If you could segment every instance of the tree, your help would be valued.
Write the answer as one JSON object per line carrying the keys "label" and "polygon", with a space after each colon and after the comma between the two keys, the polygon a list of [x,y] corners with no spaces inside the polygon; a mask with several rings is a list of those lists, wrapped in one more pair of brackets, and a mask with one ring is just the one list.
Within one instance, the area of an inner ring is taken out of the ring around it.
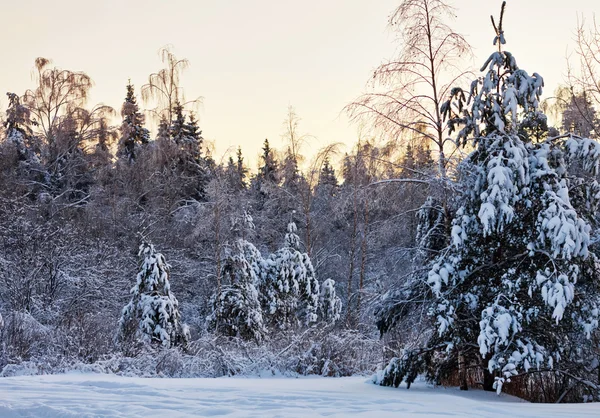
{"label": "tree", "polygon": [[[573,371],[585,346],[589,346],[591,334],[597,332],[600,285],[597,280],[597,258],[589,252],[591,227],[598,202],[600,186],[590,175],[596,175],[600,161],[600,143],[570,134],[554,137],[543,136],[540,132],[548,132],[546,117],[538,108],[544,79],[538,74],[530,75],[518,67],[513,55],[502,50],[504,39],[501,16],[494,43],[499,47],[482,66],[484,74],[473,82],[469,91],[456,88],[452,90],[451,100],[443,106],[452,133],[457,131],[456,140],[461,146],[474,149],[460,166],[459,187],[465,191],[452,222],[452,243],[432,260],[429,271],[384,297],[378,313],[380,331],[386,332],[406,319],[409,311],[417,306],[428,312],[420,348],[406,349],[402,357],[393,359],[381,380],[381,384],[396,385],[404,379],[409,383],[421,372],[427,372],[429,379],[437,382],[458,373],[462,388],[466,388],[466,367],[479,365],[484,371],[484,389],[498,390],[515,375],[536,370]],[[574,344],[583,348],[579,353],[564,354]],[[575,161],[582,169],[576,173],[570,169]],[[585,367],[579,368],[579,373],[586,374]]]}
{"label": "tree", "polygon": [[317,321],[317,313],[320,293],[320,289],[309,255],[298,250],[301,243],[297,233],[297,227],[293,221],[288,224],[283,247],[265,259],[265,265],[260,289],[263,300],[263,309],[272,324],[281,329],[295,328],[301,325],[309,325]]}
{"label": "tree", "polygon": [[76,72],[49,67],[51,60],[44,58],[35,59],[34,79],[36,83],[35,90],[27,90],[23,97],[23,101],[31,113],[47,144],[52,145],[56,139],[57,131],[62,117],[75,119],[75,114],[86,102],[92,83],[91,78],[82,72]]}
{"label": "tree", "polygon": [[140,111],[134,93],[134,86],[130,83],[126,86],[127,92],[126,97],[121,110],[121,115],[123,119],[120,129],[121,137],[119,141],[119,149],[118,154],[130,162],[135,161],[136,155],[135,151],[136,147],[149,143],[149,131],[144,127],[145,117]]}
{"label": "tree", "polygon": [[259,251],[249,242],[244,239],[238,239],[234,244],[230,253],[223,264],[222,271],[223,277],[228,280],[228,284],[221,286],[213,297],[213,311],[208,320],[209,324],[218,331],[227,335],[250,339],[260,342],[266,334],[259,296],[256,286],[258,284],[262,257]]}
{"label": "tree", "polygon": [[[141,90],[143,101],[156,100],[157,106],[155,113],[160,120],[165,119],[169,124],[174,120],[176,104],[186,105],[184,93],[183,89],[180,85],[180,76],[182,71],[188,68],[189,64],[188,60],[184,59],[178,59],[168,46],[160,49],[159,54],[166,67],[157,72],[150,75],[147,83],[142,86]],[[199,102],[199,98],[188,103],[195,104]]]}
{"label": "tree", "polygon": [[128,305],[123,309],[120,321],[120,331],[119,336],[122,341],[130,341],[132,337],[145,343],[153,345],[159,345],[166,348],[177,346],[185,346],[189,340],[189,331],[187,325],[181,322],[178,302],[170,287],[170,266],[161,253],[157,253],[152,244],[145,242],[140,246],[138,255],[142,258],[141,269],[137,276],[135,285],[131,290],[132,298]]}
{"label": "tree", "polygon": [[328,323],[333,323],[340,319],[341,315],[342,307],[341,299],[337,296],[335,288],[335,281],[331,279],[327,279],[321,284],[321,288],[319,300],[319,311],[321,319]]}
{"label": "tree", "polygon": [[264,181],[273,184],[277,184],[278,182],[277,171],[278,173],[278,164],[273,151],[270,146],[268,139],[265,139],[262,150],[263,152],[261,158],[263,165],[259,169],[258,173],[257,178],[260,182]]}
{"label": "tree", "polygon": [[403,0],[390,17],[389,26],[398,33],[401,46],[398,56],[383,64],[374,71],[372,83],[377,89],[360,97],[345,108],[353,119],[366,118],[372,121],[375,128],[379,128],[394,138],[400,138],[410,132],[422,134],[423,139],[431,141],[438,153],[438,172],[441,177],[446,177],[447,160],[445,154],[445,148],[449,140],[444,136],[447,128],[440,112],[440,105],[454,83],[466,74],[455,70],[462,56],[470,53],[470,47],[464,38],[445,23],[445,19],[455,16],[453,8],[442,0]]}
{"label": "tree", "polygon": [[236,161],[231,155],[229,158],[227,168],[227,173],[228,183],[231,190],[236,191],[240,191],[245,190],[247,186],[246,179],[249,170],[245,167],[241,149],[239,146],[236,153]]}
{"label": "tree", "polygon": [[338,181],[334,169],[331,165],[328,157],[325,157],[321,170],[319,178],[319,186],[329,186],[335,189],[338,185]]}
{"label": "tree", "polygon": [[157,133],[156,140],[159,143],[165,143],[169,141],[170,139],[170,128],[169,123],[166,118],[162,117],[161,118],[159,122]]}
{"label": "tree", "polygon": [[597,138],[598,136],[596,129],[600,127],[599,119],[593,106],[586,93],[584,92],[580,94],[570,94],[569,100],[562,112],[562,121],[561,125],[562,131],[572,133],[579,136],[586,137]]}
{"label": "tree", "polygon": [[186,152],[193,158],[197,161],[200,161],[203,141],[202,132],[199,128],[198,123],[195,115],[192,111],[189,116],[189,122],[183,125],[183,141],[182,146],[185,152]]}
{"label": "tree", "polygon": [[31,119],[31,112],[26,106],[22,105],[19,96],[14,93],[7,93],[9,102],[6,114],[6,119],[3,123],[6,133],[6,139],[14,144],[17,150],[19,160],[26,161],[32,158],[38,159],[35,152],[34,138],[32,128],[34,123]]}

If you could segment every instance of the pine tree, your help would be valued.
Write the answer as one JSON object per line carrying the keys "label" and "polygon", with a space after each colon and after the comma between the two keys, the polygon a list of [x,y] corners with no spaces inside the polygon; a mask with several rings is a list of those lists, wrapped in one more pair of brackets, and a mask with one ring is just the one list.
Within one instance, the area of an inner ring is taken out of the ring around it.
{"label": "pine tree", "polygon": [[170,266],[163,255],[156,252],[152,244],[145,242],[139,248],[139,255],[142,259],[141,268],[137,276],[135,286],[131,289],[132,299],[123,310],[120,322],[120,339],[124,342],[131,339],[134,332],[136,339],[148,344],[160,345],[166,348],[181,345],[185,346],[189,339],[189,331],[187,326],[181,322],[178,302],[170,287]]}
{"label": "pine tree", "polygon": [[[452,223],[451,245],[432,260],[430,270],[426,277],[417,277],[405,286],[385,296],[378,312],[380,330],[384,332],[400,323],[411,308],[410,300],[428,301],[429,322],[423,349],[406,350],[403,356],[392,360],[379,383],[396,385],[403,379],[410,383],[418,373],[427,371],[430,380],[438,381],[458,373],[461,385],[466,387],[465,369],[469,366],[481,366],[484,372],[484,389],[498,389],[514,375],[536,369],[553,369],[559,374],[562,362],[568,365],[570,373],[585,372],[578,359],[598,326],[600,294],[596,256],[589,253],[590,229],[600,196],[600,184],[584,174],[577,175],[569,169],[577,160],[583,172],[596,175],[600,162],[600,143],[572,135],[545,137],[539,134],[548,131],[545,115],[537,109],[544,81],[536,72],[531,76],[517,66],[515,58],[501,48],[504,38],[500,23],[495,41],[500,48],[483,65],[484,75],[473,82],[468,93],[456,87],[442,110],[449,118],[451,132],[458,130],[457,144],[474,149],[459,169],[459,188],[465,191]],[[579,353],[570,349],[574,345],[581,347]]]}
{"label": "pine tree", "polygon": [[118,155],[130,162],[135,161],[136,155],[136,147],[145,144],[149,143],[149,131],[144,126],[145,117],[140,111],[134,93],[134,86],[130,83],[126,86],[127,92],[125,101],[122,107],[121,113],[123,120],[120,129],[121,136],[118,147]]}

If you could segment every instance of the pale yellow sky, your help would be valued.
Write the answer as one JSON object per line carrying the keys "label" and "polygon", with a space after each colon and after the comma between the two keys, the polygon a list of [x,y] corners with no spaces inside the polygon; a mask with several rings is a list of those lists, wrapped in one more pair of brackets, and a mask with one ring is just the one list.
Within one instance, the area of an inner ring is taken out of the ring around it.
{"label": "pale yellow sky", "polygon": [[[50,58],[61,68],[84,71],[95,81],[90,104],[101,102],[120,109],[128,78],[135,84],[137,92],[150,73],[162,68],[157,52],[161,46],[172,44],[177,57],[189,59],[191,65],[181,78],[187,97],[204,96],[204,102],[199,114],[205,138],[216,142],[218,159],[228,148],[240,145],[253,165],[264,138],[268,138],[278,147],[288,105],[292,105],[302,119],[301,130],[316,137],[307,155],[329,142],[354,143],[358,131],[340,110],[363,91],[373,69],[394,51],[393,37],[386,29],[387,17],[400,0],[96,0],[0,0],[3,20],[0,29],[3,57],[0,75],[0,105],[6,106],[4,91],[22,93],[32,86],[30,74],[34,59],[39,56]],[[597,2],[589,0],[508,0],[505,28],[508,50],[514,53],[520,66],[529,72],[538,72],[546,79],[546,97],[565,79],[567,47],[571,48],[577,13],[582,13],[591,21]],[[475,64],[478,68],[493,50],[489,15],[498,13],[501,1],[484,0],[453,0],[459,18],[452,24],[475,48]]]}

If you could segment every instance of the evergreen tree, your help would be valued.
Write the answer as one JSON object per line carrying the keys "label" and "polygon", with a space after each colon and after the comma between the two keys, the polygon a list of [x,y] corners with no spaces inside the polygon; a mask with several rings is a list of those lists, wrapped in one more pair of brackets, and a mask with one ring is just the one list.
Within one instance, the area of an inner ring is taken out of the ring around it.
{"label": "evergreen tree", "polygon": [[6,112],[6,118],[3,124],[6,136],[6,140],[12,143],[16,148],[19,160],[29,162],[39,162],[35,148],[35,138],[31,127],[36,124],[31,119],[31,114],[28,108],[22,104],[18,95],[14,93],[7,93],[9,103]]}
{"label": "evergreen tree", "polygon": [[247,186],[246,179],[248,171],[244,164],[241,148],[239,146],[236,153],[236,161],[231,155],[228,160],[228,164],[226,169],[227,177],[228,184],[231,190],[238,191],[244,190]]}
{"label": "evergreen tree", "polygon": [[447,246],[449,235],[446,231],[446,219],[445,212],[440,203],[435,200],[432,196],[428,196],[425,202],[417,212],[417,217],[418,221],[416,235],[416,242],[418,250],[417,255],[417,260],[428,262],[437,254]]}
{"label": "evergreen tree", "polygon": [[183,146],[184,140],[186,134],[185,127],[185,116],[183,112],[183,107],[179,101],[174,104],[173,113],[174,118],[171,122],[171,125],[169,130],[171,139],[179,146]]}
{"label": "evergreen tree", "polygon": [[130,83],[126,86],[127,92],[125,101],[122,107],[121,113],[123,120],[120,129],[121,137],[119,141],[118,151],[118,155],[130,162],[134,161],[136,157],[136,146],[149,143],[149,131],[144,126],[145,117],[140,111],[134,93],[134,86]]}
{"label": "evergreen tree", "polygon": [[268,139],[265,139],[264,144],[262,149],[263,151],[261,158],[263,165],[259,169],[259,173],[258,175],[259,179],[273,184],[277,184],[278,182],[277,174],[278,170],[278,164],[275,158],[273,150],[270,147]]}
{"label": "evergreen tree", "polygon": [[158,127],[156,139],[157,142],[163,142],[163,143],[170,140],[170,126],[168,120],[163,117],[161,117]]}
{"label": "evergreen tree", "polygon": [[199,128],[197,120],[194,113],[191,113],[189,117],[189,122],[183,126],[183,131],[182,146],[185,152],[187,152],[190,156],[192,158],[197,161],[200,161],[201,156],[202,144],[203,140],[202,136],[202,132]]}
{"label": "evergreen tree", "polygon": [[[589,253],[590,229],[599,200],[600,186],[594,179],[568,171],[577,160],[585,173],[596,175],[600,161],[600,145],[592,140],[570,135],[540,139],[540,132],[548,131],[545,115],[537,109],[544,80],[536,72],[531,76],[517,66],[515,57],[499,48],[505,42],[501,29],[497,29],[498,52],[491,55],[482,68],[487,73],[473,82],[468,93],[456,87],[442,110],[449,118],[451,133],[458,129],[457,144],[474,149],[459,169],[460,188],[465,191],[452,223],[451,245],[434,258],[427,277],[417,277],[383,298],[378,314],[380,331],[384,332],[399,324],[411,309],[410,300],[428,301],[429,323],[422,349],[407,350],[402,357],[394,358],[379,380],[381,384],[397,386],[403,379],[410,383],[418,373],[427,371],[430,380],[438,381],[458,373],[462,386],[466,387],[465,368],[479,365],[484,370],[484,389],[498,389],[514,375],[536,369],[553,369],[559,373],[562,361],[570,370],[585,373],[581,355],[590,344],[592,333],[597,332],[600,301],[600,286],[595,255]],[[576,344],[581,350],[570,350]]]}
{"label": "evergreen tree", "polygon": [[213,296],[213,312],[208,318],[209,326],[224,334],[253,340],[260,342],[266,334],[257,286],[263,262],[262,256],[255,246],[245,239],[245,230],[254,229],[253,219],[245,210],[243,216],[239,218],[233,228],[243,237],[236,240],[222,267],[222,275],[227,282]]}
{"label": "evergreen tree", "polygon": [[245,167],[241,147],[238,147],[236,154],[237,159],[236,160],[236,164],[237,176],[240,187],[243,189],[247,188],[246,178],[248,174],[248,169]]}
{"label": "evergreen tree", "polygon": [[136,278],[136,283],[131,291],[132,299],[123,310],[120,322],[120,339],[124,342],[132,338],[133,332],[136,339],[148,344],[159,345],[167,348],[179,345],[186,345],[189,339],[189,331],[187,326],[181,322],[178,302],[170,287],[170,266],[163,255],[156,252],[152,244],[145,242],[139,248],[139,255],[142,259],[141,269]]}
{"label": "evergreen tree", "polygon": [[324,186],[330,186],[334,188],[338,186],[338,182],[335,173],[335,171],[331,165],[328,157],[325,157],[321,170],[319,178],[319,185]]}
{"label": "evergreen tree", "polygon": [[333,279],[327,279],[321,284],[320,288],[321,288],[319,300],[319,315],[324,322],[333,323],[339,320],[341,316],[342,306],[341,299],[336,295],[335,282]]}
{"label": "evergreen tree", "polygon": [[301,175],[298,168],[298,162],[296,157],[288,148],[283,164],[281,168],[281,172],[282,186],[289,191],[293,193],[297,193],[299,188]]}
{"label": "evergreen tree", "polygon": [[302,253],[299,249],[301,243],[297,233],[297,226],[291,221],[288,225],[283,248],[272,254],[265,260],[261,288],[261,294],[265,315],[269,317],[271,323],[281,329],[294,328],[303,325],[309,325],[317,321],[317,312],[319,303],[320,289],[310,258],[307,253]]}

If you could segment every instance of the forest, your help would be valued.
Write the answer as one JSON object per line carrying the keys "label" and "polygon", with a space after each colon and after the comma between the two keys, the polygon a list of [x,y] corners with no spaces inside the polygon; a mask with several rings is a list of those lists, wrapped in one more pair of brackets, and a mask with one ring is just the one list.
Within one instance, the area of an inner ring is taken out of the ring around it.
{"label": "forest", "polygon": [[489,58],[479,68],[470,68],[471,46],[452,24],[456,9],[443,0],[401,0],[388,19],[389,28],[398,36],[398,52],[366,76],[367,90],[341,110],[370,133],[350,144],[326,143],[317,150],[308,148],[310,138],[293,106],[282,110],[282,141],[265,139],[256,169],[246,162],[255,150],[237,149],[221,157],[204,137],[194,100],[186,100],[180,74],[195,69],[169,47],[160,48],[161,67],[141,86],[123,83],[123,102],[114,106],[87,103],[93,83],[88,73],[59,68],[48,58],[34,59],[30,90],[8,93],[0,131],[0,376],[55,373],[77,370],[149,377],[209,377],[265,374],[341,376],[375,373],[375,383],[385,386],[411,385],[420,375],[432,384],[510,393],[534,402],[600,402],[600,259],[598,206],[600,202],[600,120],[595,110],[600,102],[600,29],[581,20],[575,28],[577,51],[570,59],[564,85],[543,98],[543,74],[519,68],[509,46],[526,34],[504,33],[505,4],[490,23]]}

